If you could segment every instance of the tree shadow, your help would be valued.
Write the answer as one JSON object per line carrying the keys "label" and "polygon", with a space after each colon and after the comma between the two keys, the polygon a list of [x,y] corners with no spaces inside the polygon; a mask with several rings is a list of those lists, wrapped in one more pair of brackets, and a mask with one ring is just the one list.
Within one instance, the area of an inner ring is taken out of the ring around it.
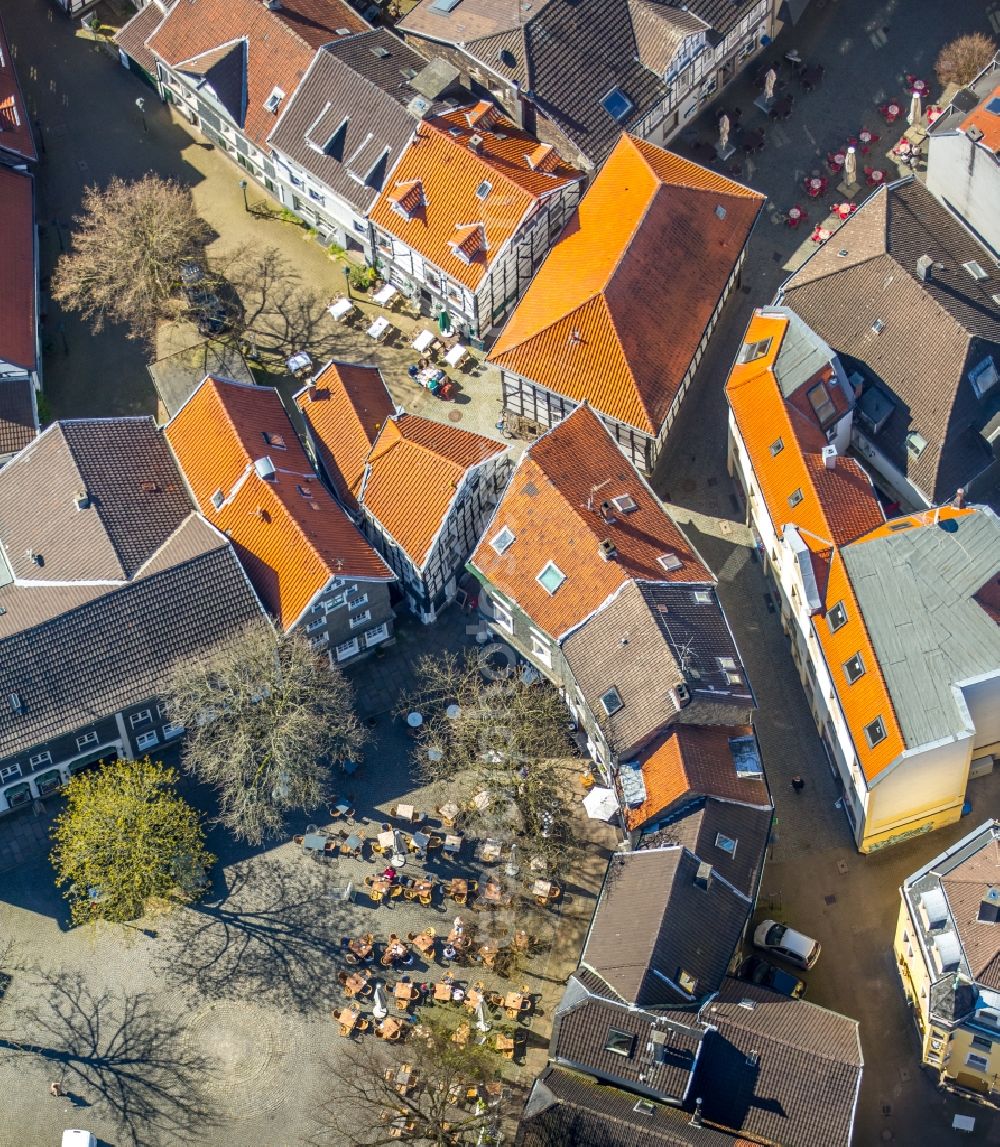
{"label": "tree shadow", "polygon": [[95,991],[86,982],[82,973],[64,971],[34,972],[41,1000],[17,1013],[17,1035],[0,1039],[0,1055],[33,1055],[49,1064],[75,1106],[106,1106],[124,1139],[136,1146],[158,1144],[168,1140],[204,1139],[204,1129],[214,1121],[200,1090],[211,1064],[205,1056],[185,1044],[183,1022],[156,1009],[148,994],[109,990]]}
{"label": "tree shadow", "polygon": [[171,917],[162,928],[160,973],[169,982],[192,990],[202,997],[246,1000],[266,995],[269,1003],[307,1013],[333,1005],[336,981],[330,970],[339,957],[342,937],[352,934],[349,913],[355,910],[335,898],[332,877],[337,871],[336,861],[313,861],[302,856],[296,868],[273,857],[260,856],[237,864],[227,870],[228,888],[222,899],[194,904]]}

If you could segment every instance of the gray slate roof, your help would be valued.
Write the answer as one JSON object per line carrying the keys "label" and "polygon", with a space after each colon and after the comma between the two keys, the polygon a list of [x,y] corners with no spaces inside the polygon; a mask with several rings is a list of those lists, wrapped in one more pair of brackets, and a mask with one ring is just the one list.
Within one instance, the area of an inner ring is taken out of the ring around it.
{"label": "gray slate roof", "polygon": [[[642,1007],[687,1006],[718,988],[750,911],[750,902],[713,873],[707,891],[694,883],[700,860],[685,849],[674,847],[612,856],[580,963],[599,975],[624,1001]],[[697,980],[689,995],[677,986],[682,969]]]}
{"label": "gray slate roof", "polygon": [[[193,513],[141,577],[119,588],[78,587],[50,590],[12,585],[0,587],[0,599],[8,632],[0,640],[0,758],[7,757],[158,694],[166,675],[177,662],[191,657],[265,614],[228,541],[199,516]],[[61,611],[36,624],[9,631],[18,618],[31,617],[32,597],[40,594]],[[16,713],[7,699],[16,693],[24,710]],[[79,600],[89,592],[90,600]]]}
{"label": "gray slate roof", "polygon": [[704,1100],[704,1119],[783,1147],[845,1147],[850,1141],[855,1106],[860,1087],[863,1061],[857,1022],[802,1000],[794,1000],[760,987],[726,978],[716,999],[701,1010],[701,1020],[717,1028],[717,1035],[705,1041],[694,1088]]}
{"label": "gray slate roof", "polygon": [[[614,1084],[629,1087],[644,1094],[681,1103],[686,1097],[705,1033],[697,1027],[697,1015],[695,1011],[667,1016],[638,1009],[589,990],[578,976],[570,976],[563,996],[554,1013],[551,1046],[551,1059],[587,1072]],[[611,1030],[632,1038],[632,1043],[626,1054],[605,1049]]]}
{"label": "gray slate roof", "polygon": [[[402,154],[421,117],[421,108],[409,106],[421,98],[409,80],[427,67],[427,60],[384,28],[343,39],[320,50],[268,141],[363,214],[371,207]],[[422,111],[431,110],[425,99]]]}
{"label": "gray slate roof", "polygon": [[[150,417],[70,420],[53,424],[0,472],[0,546],[13,576],[30,582],[123,582],[135,575],[144,562],[164,544],[194,508],[166,443]],[[75,502],[79,494],[86,494],[90,504],[81,510]]]}
{"label": "gray slate roof", "polygon": [[907,746],[911,748],[964,734],[967,722],[952,691],[954,684],[1000,671],[1000,628],[973,596],[1000,572],[1000,520],[991,509],[981,508],[972,513],[935,523],[928,512],[929,523],[844,547],[841,552]]}
{"label": "gray slate roof", "polygon": [[[840,356],[848,374],[855,370],[892,397],[896,408],[874,440],[886,457],[935,503],[945,501],[987,466],[992,455],[980,431],[1000,409],[1000,384],[979,399],[966,375],[990,354],[1000,370],[1000,270],[986,248],[917,180],[911,177],[880,190],[838,231],[836,241],[824,245],[785,283],[778,300],[801,316]],[[917,260],[926,253],[935,261],[929,282],[917,278]],[[917,431],[928,445],[916,456],[907,447],[907,434]],[[988,277],[978,281],[962,265],[978,261]]]}
{"label": "gray slate roof", "polygon": [[535,1080],[518,1128],[514,1147],[688,1147],[733,1147],[734,1139],[729,1134],[704,1126],[692,1126],[690,1113],[665,1104],[656,1104],[652,1112],[636,1110],[637,1096],[633,1093],[601,1084],[581,1074],[550,1066]]}
{"label": "gray slate roof", "polygon": [[[712,583],[689,585],[630,581],[601,609],[563,643],[564,656],[591,710],[601,720],[614,748],[621,756],[637,750],[672,720],[747,723],[755,703],[736,644]],[[607,717],[600,698],[613,686],[623,702],[621,709]],[[671,690],[683,682],[692,698],[688,706],[679,710],[671,697]],[[732,658],[734,670],[722,669],[719,658]],[[740,685],[729,682],[726,672],[736,672]],[[699,601],[697,596],[708,596],[708,602]]]}

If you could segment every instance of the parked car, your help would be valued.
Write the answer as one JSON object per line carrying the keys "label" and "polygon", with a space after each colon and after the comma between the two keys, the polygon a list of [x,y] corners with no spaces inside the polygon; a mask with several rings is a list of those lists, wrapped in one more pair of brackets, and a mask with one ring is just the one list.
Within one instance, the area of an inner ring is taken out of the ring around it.
{"label": "parked car", "polygon": [[821,949],[819,942],[791,928],[787,925],[767,918],[756,927],[754,934],[754,945],[776,957],[808,970],[814,966],[819,957]]}
{"label": "parked car", "polygon": [[761,957],[750,956],[743,961],[738,970],[738,978],[793,998],[800,998],[805,994],[806,986],[805,982]]}

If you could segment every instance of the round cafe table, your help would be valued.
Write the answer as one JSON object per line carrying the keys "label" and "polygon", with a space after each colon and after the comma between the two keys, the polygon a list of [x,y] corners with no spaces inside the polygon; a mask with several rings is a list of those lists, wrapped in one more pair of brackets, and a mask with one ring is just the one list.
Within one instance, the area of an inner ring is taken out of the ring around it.
{"label": "round cafe table", "polygon": [[884,172],[880,169],[874,169],[871,173],[870,178],[871,182],[875,184],[881,183],[884,179]]}
{"label": "round cafe table", "polygon": [[788,212],[788,218],[793,221],[799,221],[802,217],[802,211],[797,207],[792,207]]}
{"label": "round cafe table", "polygon": [[852,205],[846,202],[845,203],[835,204],[834,210],[841,220],[846,220],[850,215],[853,209]]}
{"label": "round cafe table", "polygon": [[820,190],[822,186],[822,181],[817,178],[813,178],[809,180],[809,186],[811,190],[816,191]]}
{"label": "round cafe table", "polygon": [[838,152],[834,154],[834,160],[837,165],[843,167],[846,161],[846,154],[843,152]]}
{"label": "round cafe table", "polygon": [[894,117],[898,117],[901,113],[901,108],[897,105],[893,103],[888,106],[887,110],[890,115]]}
{"label": "round cafe table", "polygon": [[408,725],[411,729],[416,729],[422,726],[424,719],[421,713],[414,711],[409,713],[406,720]]}
{"label": "round cafe table", "polygon": [[863,131],[859,133],[859,141],[864,144],[872,143],[872,133],[867,131]]}
{"label": "round cafe table", "polygon": [[911,86],[911,91],[923,95],[927,89],[926,83],[920,79],[914,79]]}
{"label": "round cafe table", "polygon": [[934,105],[928,107],[926,113],[928,124],[929,125],[933,124],[943,113],[943,108],[939,106]]}
{"label": "round cafe table", "polygon": [[831,236],[832,232],[825,228],[817,228],[813,233],[811,237],[814,242],[819,243],[826,242]]}

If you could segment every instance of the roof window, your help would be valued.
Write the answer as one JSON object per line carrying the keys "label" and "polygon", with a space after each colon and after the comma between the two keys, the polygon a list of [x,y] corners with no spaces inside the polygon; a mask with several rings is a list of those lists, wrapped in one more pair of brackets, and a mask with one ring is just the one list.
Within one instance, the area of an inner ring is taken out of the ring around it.
{"label": "roof window", "polygon": [[978,261],[974,260],[970,260],[962,264],[963,269],[973,278],[978,281],[981,281],[988,278],[988,274]]}
{"label": "roof window", "polygon": [[280,450],[286,450],[286,445],[283,436],[279,434],[273,434],[266,432],[262,432],[262,436],[266,444]]}
{"label": "roof window", "polygon": [[776,457],[784,449],[783,440],[779,437],[769,446],[770,453],[772,457]]}
{"label": "roof window", "polygon": [[390,51],[383,45],[379,44],[374,46],[369,50],[379,59],[386,59],[391,57]]}
{"label": "roof window", "polygon": [[493,537],[490,543],[491,546],[498,555],[502,555],[513,543],[517,537],[509,527],[505,526]]}
{"label": "roof window", "polygon": [[715,840],[716,846],[726,852],[734,858],[738,841],[722,833],[718,833]]}
{"label": "roof window", "polygon": [[481,200],[486,200],[490,193],[493,189],[493,185],[488,180],[484,180],[478,186],[475,193],[476,197]]}
{"label": "roof window", "polygon": [[682,990],[689,995],[694,995],[698,982],[697,977],[682,968],[678,970],[677,980],[678,984]]}
{"label": "roof window", "polygon": [[706,590],[695,590],[693,596],[695,603],[700,604],[707,605],[712,603],[712,595],[710,591]]}
{"label": "roof window", "polygon": [[864,732],[869,748],[873,748],[886,739],[887,734],[885,728],[884,723],[881,717],[877,717],[864,727]]}
{"label": "roof window", "polygon": [[787,500],[790,507],[793,508],[799,505],[803,500],[803,493],[801,488],[796,488],[789,496]]}
{"label": "roof window", "polygon": [[618,122],[622,122],[634,108],[634,104],[625,94],[620,87],[615,86],[600,101],[601,107]]}
{"label": "roof window", "polygon": [[214,508],[217,510],[221,509],[225,499],[223,490],[220,488],[213,493],[211,497],[211,502]]}
{"label": "roof window", "polygon": [[634,511],[638,508],[637,504],[630,495],[627,494],[614,497],[610,500],[613,507],[618,511],[622,513],[629,513]]}
{"label": "roof window", "polygon": [[664,570],[672,572],[681,568],[683,563],[676,553],[670,552],[659,556],[656,560]]}
{"label": "roof window", "polygon": [[609,1028],[604,1048],[605,1051],[628,1058],[632,1055],[635,1039],[634,1035],[614,1028]]}
{"label": "roof window", "polygon": [[915,458],[918,458],[923,452],[927,445],[927,440],[918,432],[914,431],[907,434],[905,439],[907,452]]}
{"label": "roof window", "polygon": [[876,319],[873,323],[871,328],[873,332],[877,335],[881,333],[885,325],[882,319]]}
{"label": "roof window", "polygon": [[993,356],[987,356],[968,373],[968,378],[977,396],[981,398],[996,385],[998,378],[997,367]]}
{"label": "roof window", "polygon": [[847,616],[845,607],[842,600],[828,610],[827,617],[828,626],[831,633],[835,633],[847,623]]}
{"label": "roof window", "polygon": [[865,670],[863,661],[861,657],[860,653],[856,653],[845,662],[843,667],[848,683],[853,684],[864,674]]}
{"label": "roof window", "polygon": [[836,415],[836,410],[825,384],[820,381],[807,392],[807,397],[821,425],[825,425],[830,419]]}
{"label": "roof window", "polygon": [[286,94],[279,86],[275,86],[268,97],[264,102],[264,109],[273,114],[277,114],[281,103]]}
{"label": "roof window", "polygon": [[566,579],[566,575],[552,562],[548,562],[539,574],[536,579],[546,590],[550,594],[554,594],[560,587]]}
{"label": "roof window", "polygon": [[768,354],[773,341],[770,337],[766,339],[743,343],[737,358],[737,363],[744,364],[751,362],[764,357]]}
{"label": "roof window", "polygon": [[601,704],[607,716],[611,716],[619,711],[623,708],[623,702],[616,687],[612,686],[600,698]]}
{"label": "roof window", "polygon": [[726,670],[736,670],[737,664],[735,660],[731,657],[718,657],[717,660],[721,669]]}

